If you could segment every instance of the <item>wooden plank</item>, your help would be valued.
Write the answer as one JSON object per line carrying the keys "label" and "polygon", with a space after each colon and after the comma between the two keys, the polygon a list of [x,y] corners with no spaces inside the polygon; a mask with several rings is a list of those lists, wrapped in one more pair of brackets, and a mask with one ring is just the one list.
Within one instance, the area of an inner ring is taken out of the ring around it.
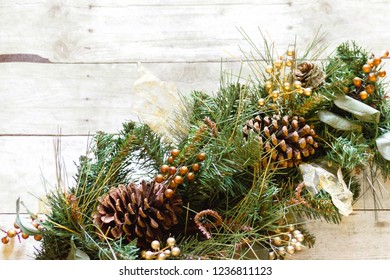
{"label": "wooden plank", "polygon": [[[116,132],[124,121],[132,119],[138,121],[138,116],[133,112],[135,100],[133,93],[133,83],[138,77],[136,64],[105,64],[95,65],[83,64],[79,65],[69,64],[54,65],[50,64],[12,63],[0,63],[0,134],[56,134],[60,128],[64,134],[82,134],[93,133],[99,130],[110,132]],[[221,63],[171,63],[153,64],[144,65],[150,71],[164,81],[175,83],[178,90],[183,94],[187,94],[193,90],[202,90],[210,93],[218,89],[221,67]],[[227,67],[238,68],[239,63],[234,63]]]}
{"label": "wooden plank", "polygon": [[[40,242],[36,241],[31,237],[25,240],[21,238],[21,243],[16,236],[15,238],[10,239],[9,243],[5,245],[0,242],[0,260],[23,260],[34,259],[36,248],[39,248]],[[0,214],[0,229],[7,231],[12,228],[15,220],[15,214]],[[0,232],[0,237],[4,236],[4,232]],[[22,214],[22,218],[29,218]]]}
{"label": "wooden plank", "polygon": [[317,221],[309,223],[308,227],[311,232],[316,235],[317,240],[314,248],[296,254],[291,258],[295,259],[326,260],[346,260],[369,259],[390,259],[390,211],[385,211],[379,212],[379,220],[376,221],[373,213],[360,211],[342,220],[341,224],[338,225]]}
{"label": "wooden plank", "polygon": [[[133,85],[138,76],[136,64],[100,64],[96,65],[84,64],[62,64],[0,63],[0,135],[19,134],[56,134],[60,128],[64,134],[87,134],[102,130],[108,132],[117,132],[123,122],[127,120],[138,120],[138,116],[134,110],[135,105],[139,99],[134,97]],[[185,95],[194,90],[200,90],[209,93],[215,92],[218,88],[221,68],[225,71],[232,71],[236,76],[241,63],[211,63],[148,63],[143,66],[163,81],[174,83],[180,93]],[[243,78],[249,74],[249,67],[244,67]],[[388,64],[384,66],[390,73],[390,68]]]}
{"label": "wooden plank", "polygon": [[[0,137],[0,188],[1,192],[0,199],[0,213],[15,213],[16,209],[15,203],[18,197],[25,201],[27,206],[31,211],[36,212],[39,210],[39,199],[46,194],[45,187],[49,193],[56,183],[56,174],[54,141],[54,137]],[[80,156],[85,154],[88,141],[88,137],[63,137],[61,140],[61,156],[69,178],[69,184],[73,184],[72,176],[76,173],[76,169],[74,162],[77,162]]]}
{"label": "wooden plank", "polygon": [[353,40],[378,52],[383,52],[382,47],[390,44],[390,30],[384,27],[389,26],[390,20],[387,14],[388,3],[381,1],[316,1],[302,0],[273,2],[269,0],[257,1],[197,1],[153,1],[148,4],[139,4],[135,1],[120,3],[116,1],[99,1],[92,3],[88,0],[72,1],[39,1],[25,0],[23,5],[15,2],[1,3],[0,16],[0,54],[19,53],[35,54],[54,62],[86,62],[90,63],[101,62],[171,62],[218,61],[222,58],[234,59],[241,54],[237,47],[242,36],[235,27],[243,27],[254,40],[261,41],[257,27],[269,34],[282,49],[294,41],[297,34],[299,44],[309,42],[321,27],[317,19],[321,19],[321,26],[326,35],[322,43],[334,45],[348,39]]}

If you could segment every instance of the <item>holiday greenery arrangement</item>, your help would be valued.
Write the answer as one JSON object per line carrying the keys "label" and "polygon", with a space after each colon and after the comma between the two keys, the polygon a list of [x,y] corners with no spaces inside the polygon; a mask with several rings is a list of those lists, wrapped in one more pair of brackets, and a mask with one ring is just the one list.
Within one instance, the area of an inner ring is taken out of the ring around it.
{"label": "holiday greenery arrangement", "polygon": [[[60,156],[57,164],[58,176],[57,188],[46,195],[49,212],[43,218],[31,213],[32,223],[19,217],[20,200],[17,204],[17,217],[14,228],[5,232],[2,242],[6,244],[14,236],[25,238],[31,235],[42,244],[35,254],[38,259],[282,259],[314,244],[315,238],[304,228],[307,219],[323,219],[328,222],[338,223],[343,215],[348,217],[365,184],[375,195],[376,185],[380,186],[379,175],[386,179],[390,173],[390,105],[385,92],[383,59],[388,57],[388,52],[379,57],[371,54],[353,42],[342,43],[327,59],[318,60],[324,49],[318,48],[320,39],[316,37],[306,50],[299,52],[296,45],[291,45],[282,55],[277,55],[274,46],[264,39],[264,53],[260,52],[254,42],[243,32],[245,38],[253,48],[242,52],[253,74],[247,77],[222,76],[220,90],[212,95],[197,91],[182,99],[182,105],[175,113],[176,122],[168,124],[169,120],[156,120],[154,124],[126,122],[117,134],[99,132],[94,136],[86,155],[80,157],[74,182],[70,187],[64,184]],[[160,134],[154,127],[170,127]]]}

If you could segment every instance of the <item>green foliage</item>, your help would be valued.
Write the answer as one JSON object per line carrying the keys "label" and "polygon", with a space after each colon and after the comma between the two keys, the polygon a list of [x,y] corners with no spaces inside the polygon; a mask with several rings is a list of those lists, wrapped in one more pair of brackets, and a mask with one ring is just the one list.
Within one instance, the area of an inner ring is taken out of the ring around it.
{"label": "green foliage", "polygon": [[[243,33],[253,51],[243,52],[254,75],[244,80],[240,76],[233,81],[232,75],[222,75],[220,89],[212,95],[194,90],[185,101],[185,116],[177,116],[181,121],[173,125],[189,128],[188,133],[178,135],[174,143],[166,142],[164,135],[159,135],[146,125],[129,122],[123,124],[123,129],[116,134],[100,132],[93,137],[86,155],[80,157],[74,186],[66,188],[59,178],[56,190],[47,195],[51,212],[43,225],[46,229],[42,246],[37,255],[38,259],[65,259],[72,248],[80,250],[93,259],[134,259],[140,257],[135,241],[101,239],[92,217],[101,196],[112,187],[144,178],[151,180],[160,172],[160,167],[167,162],[170,151],[174,148],[181,150],[174,167],[190,166],[199,162],[198,156],[201,152],[207,154],[194,180],[188,180],[176,187],[183,201],[183,213],[179,220],[176,239],[183,254],[181,258],[194,259],[268,258],[268,252],[277,250],[277,246],[270,241],[276,236],[288,236],[286,228],[299,227],[305,235],[304,246],[312,247],[315,239],[303,226],[305,219],[322,219],[328,222],[339,223],[342,217],[332,202],[330,195],[323,190],[314,195],[304,188],[298,191],[297,187],[303,180],[298,164],[288,169],[262,165],[278,147],[266,152],[264,144],[259,139],[259,134],[251,133],[245,138],[242,130],[245,123],[260,113],[264,115],[284,114],[304,117],[315,131],[319,147],[306,160],[310,162],[327,161],[342,168],[345,181],[354,195],[355,200],[360,196],[360,185],[353,172],[369,166],[371,179],[381,173],[385,176],[390,175],[390,163],[383,158],[377,150],[375,140],[390,129],[390,103],[385,99],[384,84],[377,82],[375,91],[364,104],[381,111],[379,122],[371,122],[357,118],[355,112],[337,104],[336,96],[353,92],[353,77],[362,77],[361,69],[368,59],[368,53],[353,42],[340,45],[329,59],[318,67],[324,68],[325,78],[320,79],[322,85],[314,89],[310,97],[287,91],[271,100],[264,84],[268,79],[263,63],[273,64],[275,49],[263,36],[265,53],[261,53],[256,44]],[[194,220],[196,214],[207,209],[215,211],[222,217],[222,224],[208,226],[210,239],[206,238]],[[318,114],[321,109],[348,122],[355,122],[362,132],[346,131],[339,127],[334,128],[324,122]],[[295,58],[295,64],[318,58],[323,48],[315,49],[321,37],[317,35],[301,56]],[[260,108],[257,102],[260,98],[267,99],[267,104]],[[277,70],[273,81],[280,82],[281,71]],[[292,80],[294,68],[286,77]],[[296,150],[298,143],[292,144]]]}
{"label": "green foliage", "polygon": [[347,138],[341,136],[337,138],[330,142],[330,148],[327,153],[327,156],[329,160],[334,162],[341,166],[347,170],[351,171],[357,168],[361,168],[366,165],[369,159],[370,155],[368,150],[369,148],[362,137],[353,133]]}
{"label": "green foliage", "polygon": [[169,147],[163,140],[146,125],[130,122],[124,124],[122,130],[117,134],[111,134],[102,132],[98,132],[94,138],[86,156],[82,156],[78,165],[78,172],[75,178],[77,182],[75,187],[71,188],[71,192],[75,194],[82,211],[86,217],[90,217],[92,212],[96,207],[98,198],[112,187],[117,185],[141,178],[153,178],[153,177],[163,162],[164,156]]}

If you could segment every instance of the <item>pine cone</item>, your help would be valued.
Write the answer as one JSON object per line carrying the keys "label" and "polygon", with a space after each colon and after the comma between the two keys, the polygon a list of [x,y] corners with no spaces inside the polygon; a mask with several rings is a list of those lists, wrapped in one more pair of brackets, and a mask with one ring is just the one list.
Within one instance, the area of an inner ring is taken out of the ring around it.
{"label": "pine cone", "polygon": [[260,114],[249,120],[243,127],[243,134],[246,141],[248,138],[251,130],[259,135],[259,141],[263,148],[265,155],[270,155],[263,158],[262,163],[265,169],[268,165],[270,159],[270,167],[274,167],[283,168],[292,167],[301,163],[303,159],[315,153],[315,149],[318,148],[318,143],[313,140],[317,137],[313,128],[308,125],[303,117],[293,116],[294,117],[275,115],[273,117],[267,116],[261,116]]}
{"label": "pine cone", "polygon": [[100,229],[99,233],[108,238],[117,239],[124,237],[129,242],[137,238],[139,247],[144,248],[148,246],[153,240],[160,240],[169,234],[169,230],[178,223],[178,216],[182,211],[182,201],[180,197],[176,192],[168,198],[165,194],[167,187],[165,184],[161,183],[143,181],[138,185],[131,183],[127,185],[119,185],[118,187],[110,189],[108,193],[103,196],[99,199],[99,204],[93,217],[95,223]]}
{"label": "pine cone", "polygon": [[324,82],[325,78],[325,73],[318,67],[313,63],[309,62],[303,62],[296,67],[298,68],[294,70],[294,80],[300,81],[302,83],[302,87],[306,88],[310,88],[314,89],[318,87]]}

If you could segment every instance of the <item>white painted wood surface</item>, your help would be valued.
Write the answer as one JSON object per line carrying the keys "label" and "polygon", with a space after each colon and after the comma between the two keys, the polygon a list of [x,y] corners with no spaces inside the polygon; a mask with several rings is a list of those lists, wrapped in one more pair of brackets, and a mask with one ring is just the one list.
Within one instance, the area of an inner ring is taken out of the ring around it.
{"label": "white painted wood surface", "polygon": [[[257,28],[269,34],[281,51],[297,37],[298,46],[303,46],[312,39],[320,27],[326,33],[323,43],[333,47],[346,40],[355,40],[361,45],[379,54],[390,47],[390,20],[388,16],[390,1],[332,0],[279,0],[200,0],[196,1],[152,0],[148,1],[30,0],[13,1],[9,0],[0,0],[0,61],[9,61],[0,64],[0,228],[7,229],[13,225],[16,198],[20,196],[34,210],[39,208],[35,196],[44,195],[42,176],[54,185],[55,179],[53,137],[60,130],[65,135],[62,139],[62,154],[70,178],[75,172],[74,162],[85,152],[89,134],[101,130],[114,133],[121,127],[121,123],[137,117],[132,110],[132,86],[137,77],[137,63],[142,62],[144,66],[164,81],[175,82],[179,90],[184,94],[196,89],[212,93],[218,88],[221,65],[221,61],[230,61],[222,68],[238,70],[241,58],[239,46],[247,47],[236,27],[242,27],[255,41],[262,42]],[[379,220],[375,220],[372,200],[368,195],[355,205],[355,214],[347,218],[339,225],[314,222],[309,225],[317,237],[317,245],[312,249],[298,255],[301,259],[371,259],[390,258],[390,195],[385,192],[381,200],[383,208],[378,212]],[[8,246],[0,246],[0,259],[21,259],[33,257],[33,247],[38,243],[30,240],[21,244],[17,242]],[[1,56],[10,54],[35,54],[34,59],[47,63],[33,63],[25,60],[32,57],[18,57],[23,62],[15,62],[15,57]]]}

